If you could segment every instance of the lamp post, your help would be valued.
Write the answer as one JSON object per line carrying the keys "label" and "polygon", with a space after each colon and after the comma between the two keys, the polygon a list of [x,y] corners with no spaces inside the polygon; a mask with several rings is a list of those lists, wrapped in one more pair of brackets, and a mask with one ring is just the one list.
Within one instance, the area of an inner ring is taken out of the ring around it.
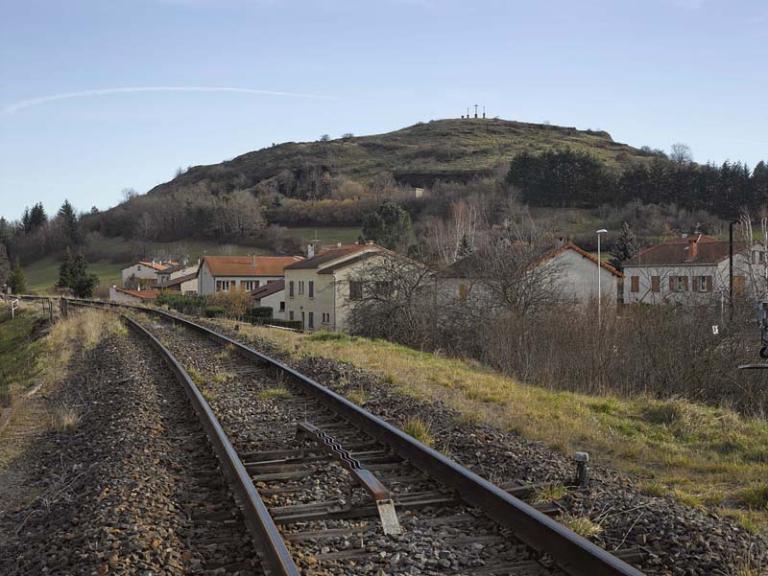
{"label": "lamp post", "polygon": [[601,317],[602,319],[601,310],[602,295],[601,284],[601,235],[607,233],[607,229],[600,229],[596,231],[597,236],[598,256],[597,275],[598,297],[598,326],[601,326]]}

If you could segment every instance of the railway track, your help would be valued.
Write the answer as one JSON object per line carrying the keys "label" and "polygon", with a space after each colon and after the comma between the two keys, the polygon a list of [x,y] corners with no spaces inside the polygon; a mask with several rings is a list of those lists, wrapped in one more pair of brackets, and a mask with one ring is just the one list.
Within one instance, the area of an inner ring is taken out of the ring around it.
{"label": "railway track", "polygon": [[[207,433],[253,537],[264,573],[280,575],[426,574],[529,575],[642,575],[625,561],[637,560],[643,550],[624,551],[621,559],[586,541],[549,517],[558,511],[553,505],[535,507],[523,502],[534,488],[512,480],[500,486],[493,485],[411,437],[280,362],[198,323],[155,309],[134,308],[124,319],[135,332],[148,339],[169,365],[184,388]],[[80,305],[95,305],[81,300]]]}

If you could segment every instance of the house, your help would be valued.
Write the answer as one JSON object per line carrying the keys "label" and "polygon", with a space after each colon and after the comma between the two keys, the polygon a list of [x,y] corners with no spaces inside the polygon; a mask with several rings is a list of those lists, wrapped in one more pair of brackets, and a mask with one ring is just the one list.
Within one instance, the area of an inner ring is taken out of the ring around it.
{"label": "house", "polygon": [[[535,259],[532,268],[536,271],[529,276],[537,282],[541,282],[546,290],[550,291],[559,302],[566,304],[586,304],[596,300],[598,293],[602,293],[602,303],[615,304],[619,298],[622,275],[616,268],[605,262],[598,263],[597,257],[570,242],[564,242],[558,247],[548,251]],[[491,296],[484,276],[488,268],[484,264],[482,254],[474,253],[452,264],[437,275],[443,297],[461,300],[472,298],[488,300]],[[600,281],[600,292],[598,292],[598,274]]]}
{"label": "house", "polygon": [[113,302],[127,304],[143,304],[150,303],[157,299],[160,293],[160,291],[156,289],[148,289],[144,290],[140,289],[129,289],[118,287],[114,285],[110,287],[110,301]]}
{"label": "house", "polygon": [[300,320],[305,330],[311,331],[321,329],[333,331],[344,331],[348,326],[348,317],[352,302],[362,297],[362,283],[354,279],[379,256],[392,253],[375,244],[338,245],[330,248],[320,249],[316,254],[310,249],[307,259],[291,264],[285,268],[285,285],[287,289],[286,305],[288,320]]}
{"label": "house", "polygon": [[162,261],[154,260],[141,260],[121,270],[122,284],[123,288],[134,289],[150,288],[158,283],[158,275],[165,270],[177,266],[179,263],[172,261]]}
{"label": "house", "polygon": [[168,267],[157,273],[157,283],[155,287],[161,290],[177,292],[184,294],[196,294],[198,289],[197,274],[198,276],[199,260],[196,264],[192,265],[179,264]]}
{"label": "house", "polygon": [[209,295],[219,292],[225,292],[235,288],[252,291],[271,282],[275,282],[283,279],[285,268],[302,260],[301,256],[206,256],[201,261],[198,273],[198,295]]}
{"label": "house", "polygon": [[[649,247],[624,264],[624,303],[649,303],[698,304],[715,303],[730,298],[730,243],[699,234],[674,239]],[[750,247],[742,242],[735,242],[734,247],[734,261],[733,282],[735,298],[761,296],[765,293],[766,281],[766,254],[764,246],[756,245]]]}
{"label": "house", "polygon": [[267,284],[256,289],[252,293],[255,306],[264,307],[272,308],[272,317],[278,319],[286,319],[285,280],[279,280]]}

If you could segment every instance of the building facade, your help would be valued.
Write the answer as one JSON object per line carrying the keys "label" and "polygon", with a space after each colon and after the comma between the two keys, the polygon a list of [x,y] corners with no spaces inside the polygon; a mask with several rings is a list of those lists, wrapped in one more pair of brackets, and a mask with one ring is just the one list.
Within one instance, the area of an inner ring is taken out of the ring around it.
{"label": "building facade", "polygon": [[129,289],[148,289],[154,287],[158,282],[160,273],[167,269],[175,268],[179,264],[173,261],[143,260],[125,268],[121,272],[122,287]]}
{"label": "building facade", "polygon": [[286,302],[285,281],[283,279],[267,284],[253,291],[252,296],[256,306],[272,308],[272,317],[281,320],[285,320],[287,316],[286,311]]}
{"label": "building facade", "polygon": [[285,268],[285,296],[287,320],[301,321],[304,330],[311,331],[317,330],[344,331],[348,328],[348,320],[354,301],[362,297],[362,283],[355,279],[365,273],[366,267],[374,265],[377,258],[389,253],[376,244],[353,244],[321,250],[315,255]]}
{"label": "building facade", "polygon": [[[624,303],[667,304],[713,304],[730,299],[730,243],[699,234],[672,240],[645,249],[632,259],[625,263]],[[764,298],[766,289],[766,253],[764,247],[757,245],[749,247],[743,243],[735,243],[734,248],[733,271],[733,282],[734,298]]]}

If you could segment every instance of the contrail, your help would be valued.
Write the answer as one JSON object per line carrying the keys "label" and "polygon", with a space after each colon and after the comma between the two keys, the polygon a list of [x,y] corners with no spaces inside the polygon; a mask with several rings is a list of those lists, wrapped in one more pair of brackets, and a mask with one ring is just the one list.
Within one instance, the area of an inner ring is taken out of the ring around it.
{"label": "contrail", "polygon": [[94,89],[46,96],[22,100],[2,108],[2,114],[13,114],[21,110],[39,105],[57,101],[86,97],[128,93],[157,92],[219,92],[255,95],[282,96],[300,98],[329,100],[329,97],[311,94],[232,87],[208,86],[138,86],[136,87],[127,87]]}

